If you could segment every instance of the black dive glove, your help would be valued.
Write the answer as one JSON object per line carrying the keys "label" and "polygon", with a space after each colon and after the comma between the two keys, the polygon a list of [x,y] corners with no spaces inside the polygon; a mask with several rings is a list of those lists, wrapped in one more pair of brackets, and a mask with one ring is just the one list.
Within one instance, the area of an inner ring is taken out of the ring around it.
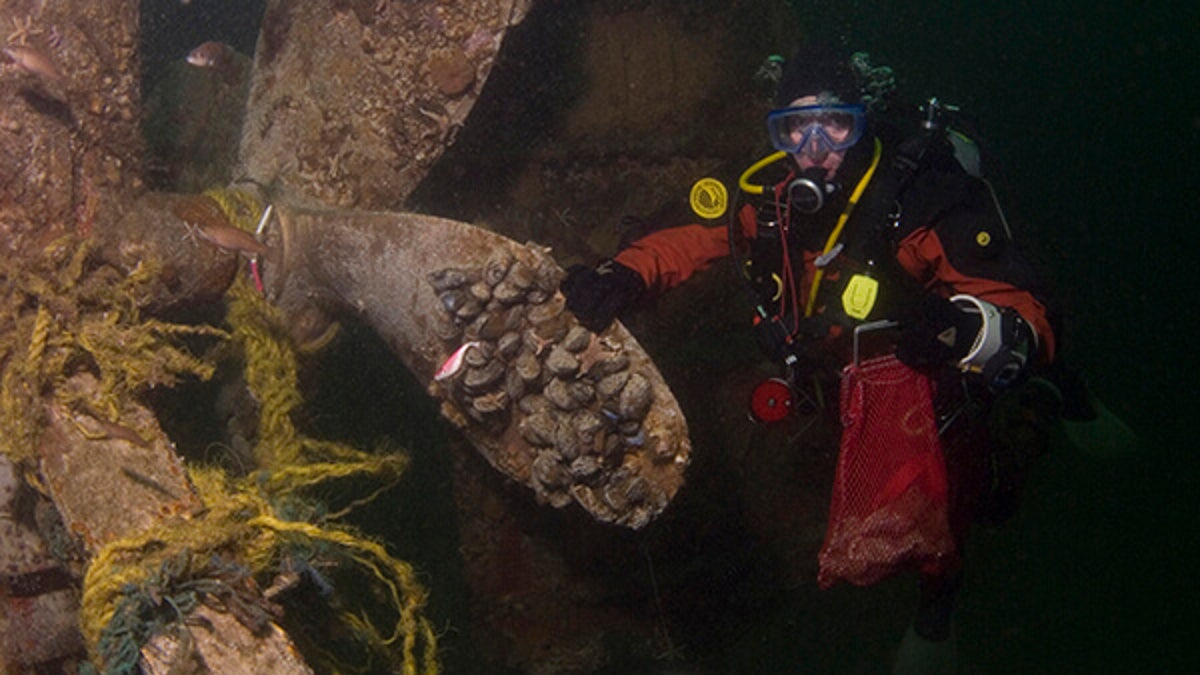
{"label": "black dive glove", "polygon": [[901,333],[896,352],[897,359],[911,367],[921,369],[929,369],[960,360],[967,355],[979,331],[982,322],[979,315],[966,312],[947,299],[931,294],[921,299],[907,319],[901,322]]}
{"label": "black dive glove", "polygon": [[560,288],[566,299],[567,308],[572,311],[583,326],[596,333],[601,332],[609,326],[619,313],[639,300],[646,292],[645,282],[636,271],[609,258],[593,268],[577,265],[570,267]]}

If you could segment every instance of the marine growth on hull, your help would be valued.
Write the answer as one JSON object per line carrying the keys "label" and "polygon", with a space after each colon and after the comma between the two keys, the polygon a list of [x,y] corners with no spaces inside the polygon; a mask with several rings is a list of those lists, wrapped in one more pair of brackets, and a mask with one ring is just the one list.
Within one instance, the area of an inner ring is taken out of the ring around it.
{"label": "marine growth on hull", "polygon": [[[503,249],[494,253],[481,268],[442,268],[427,276],[446,313],[439,333],[451,354],[431,385],[431,393],[442,401],[442,413],[456,426],[507,439],[517,435],[525,442],[505,443],[492,463],[530,478],[527,482],[543,501],[560,508],[574,499],[590,511],[620,513],[613,519],[637,524],[663,509],[667,500],[638,469],[647,452],[652,464],[675,460],[671,446],[646,442],[651,436],[643,426],[655,398],[649,378],[632,365],[623,345],[615,338],[597,335],[577,323],[557,291],[563,272],[542,250],[530,265]],[[504,457],[504,447],[534,449]],[[661,447],[663,457],[652,456]]]}

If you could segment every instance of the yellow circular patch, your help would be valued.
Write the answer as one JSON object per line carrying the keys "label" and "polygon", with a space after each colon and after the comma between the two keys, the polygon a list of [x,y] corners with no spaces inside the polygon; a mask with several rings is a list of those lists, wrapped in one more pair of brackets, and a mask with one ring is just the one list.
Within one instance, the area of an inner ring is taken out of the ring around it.
{"label": "yellow circular patch", "polygon": [[705,219],[715,219],[724,215],[728,204],[728,194],[724,185],[719,181],[710,177],[700,178],[692,187],[689,196],[690,206],[697,215]]}
{"label": "yellow circular patch", "polygon": [[987,247],[990,243],[991,239],[990,234],[986,231],[979,231],[976,236],[975,239],[978,245],[982,247]]}

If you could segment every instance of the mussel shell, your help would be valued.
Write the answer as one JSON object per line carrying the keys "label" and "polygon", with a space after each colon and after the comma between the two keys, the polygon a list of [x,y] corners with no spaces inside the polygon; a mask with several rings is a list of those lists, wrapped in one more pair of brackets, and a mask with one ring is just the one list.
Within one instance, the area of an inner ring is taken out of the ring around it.
{"label": "mussel shell", "polygon": [[540,451],[532,464],[532,475],[542,485],[552,490],[561,490],[567,487],[571,482],[571,475],[563,465],[556,453],[548,450]]}
{"label": "mussel shell", "polygon": [[454,341],[462,335],[462,328],[452,319],[448,316],[439,314],[435,319],[433,325],[433,330],[436,336],[440,339],[447,342]]}
{"label": "mussel shell", "polygon": [[505,312],[505,330],[508,332],[519,332],[525,328],[525,306],[519,304],[509,308]]}
{"label": "mussel shell", "polygon": [[594,455],[582,455],[572,460],[568,469],[572,476],[577,480],[586,482],[601,475],[601,464]]}
{"label": "mussel shell", "polygon": [[504,280],[514,259],[510,252],[502,248],[494,251],[485,264],[483,276],[484,281],[490,286],[494,287]]}
{"label": "mussel shell", "polygon": [[504,304],[514,304],[523,300],[525,296],[525,291],[503,280],[493,288],[493,294],[496,300]]}
{"label": "mussel shell", "polygon": [[615,511],[622,513],[628,508],[630,501],[626,493],[626,489],[631,477],[631,471],[628,466],[622,466],[610,475],[608,482],[600,489],[601,497],[604,503]]}
{"label": "mussel shell", "polygon": [[534,270],[528,265],[523,262],[518,260],[511,265],[505,278],[507,283],[521,290],[527,290],[534,284],[535,278]]}
{"label": "mussel shell", "polygon": [[594,400],[594,387],[586,381],[568,381],[567,386],[569,393],[579,406],[587,406]]}
{"label": "mussel shell", "polygon": [[497,343],[497,352],[502,356],[506,358],[512,358],[518,354],[522,343],[521,335],[514,331],[509,331],[499,337]]}
{"label": "mussel shell", "polygon": [[463,385],[470,391],[478,391],[498,382],[505,372],[504,364],[496,360],[491,360],[483,366],[478,368],[468,367],[466,374],[463,379]]}
{"label": "mussel shell", "polygon": [[495,312],[485,311],[476,318],[469,329],[478,339],[491,340],[496,340],[505,333],[507,320],[503,311]]}
{"label": "mussel shell", "polygon": [[601,416],[589,409],[583,409],[575,413],[572,417],[572,425],[578,435],[582,438],[589,439],[604,427],[605,422]]}
{"label": "mussel shell", "polygon": [[554,437],[554,447],[565,461],[570,461],[579,456],[582,452],[581,441],[572,424],[566,420],[560,420],[556,427]]}
{"label": "mussel shell", "polygon": [[532,445],[543,446],[550,446],[554,444],[555,434],[557,424],[553,416],[545,412],[538,412],[523,417],[519,423],[519,430],[523,438]]}
{"label": "mussel shell", "polygon": [[554,341],[556,342],[560,340],[566,335],[572,324],[572,319],[567,313],[562,313],[553,318],[538,322],[533,322],[533,326],[532,331],[536,337],[542,340]]}
{"label": "mussel shell", "polygon": [[465,285],[470,281],[470,277],[469,273],[463,270],[455,268],[444,268],[444,269],[433,271],[427,275],[427,279],[433,288],[435,292],[441,292],[452,289],[458,288]]}
{"label": "mussel shell", "polygon": [[607,401],[615,399],[620,393],[626,384],[629,378],[629,371],[619,371],[606,376],[600,379],[596,386],[596,394],[603,400]]}
{"label": "mussel shell", "polygon": [[527,382],[534,382],[542,375],[542,367],[536,356],[532,352],[524,351],[519,354],[514,362],[514,368],[521,378]]}
{"label": "mussel shell", "polygon": [[455,310],[452,310],[457,318],[466,321],[470,321],[479,315],[483,310],[484,304],[467,294],[465,294],[466,298],[462,305]]}
{"label": "mussel shell", "polygon": [[587,373],[594,378],[602,378],[611,374],[626,370],[629,365],[629,360],[628,356],[622,353],[610,353],[595,361]]}
{"label": "mussel shell", "polygon": [[535,270],[535,286],[541,290],[551,294],[555,293],[559,287],[565,273],[553,260],[545,259],[540,262]]}
{"label": "mussel shell", "polygon": [[484,342],[480,342],[467,348],[463,356],[463,361],[468,367],[480,368],[488,364],[492,359],[494,348],[490,343]]}
{"label": "mussel shell", "polygon": [[649,381],[639,373],[632,373],[622,389],[618,399],[618,412],[624,420],[641,420],[649,410],[653,399],[653,393]]}
{"label": "mussel shell", "polygon": [[565,308],[565,299],[558,297],[550,301],[537,304],[528,310],[527,317],[530,322],[537,324],[557,317],[562,314]]}
{"label": "mussel shell", "polygon": [[580,364],[578,359],[569,351],[560,344],[552,348],[545,362],[545,367],[556,376],[564,378],[572,376],[578,371]]}
{"label": "mussel shell", "polygon": [[575,325],[568,330],[566,334],[562,339],[560,344],[565,349],[571,352],[580,352],[589,345],[593,335],[589,330],[579,325]]}
{"label": "mussel shell", "polygon": [[492,297],[492,288],[482,281],[469,285],[468,293],[477,300],[483,303],[487,303]]}
{"label": "mussel shell", "polygon": [[577,409],[579,405],[572,393],[566,381],[555,378],[544,388],[543,393],[548,400],[556,407],[562,410],[571,411]]}
{"label": "mussel shell", "polygon": [[515,368],[507,368],[505,374],[504,389],[511,400],[518,401],[525,395],[529,388],[525,380],[521,378]]}
{"label": "mussel shell", "polygon": [[542,394],[531,394],[521,399],[518,403],[518,408],[527,415],[531,415],[539,413],[547,413],[553,415],[555,411],[553,404]]}
{"label": "mussel shell", "polygon": [[626,499],[634,504],[644,502],[649,495],[650,491],[650,487],[647,479],[639,475],[635,475],[630,478],[624,486]]}

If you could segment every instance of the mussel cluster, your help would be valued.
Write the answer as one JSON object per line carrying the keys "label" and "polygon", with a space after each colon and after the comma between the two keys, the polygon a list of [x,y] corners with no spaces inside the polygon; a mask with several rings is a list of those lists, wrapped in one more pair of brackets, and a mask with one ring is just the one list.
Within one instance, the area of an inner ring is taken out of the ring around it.
{"label": "mussel cluster", "polygon": [[524,440],[505,447],[519,447],[523,457],[491,457],[493,463],[509,468],[520,464],[540,498],[561,507],[574,498],[594,513],[598,510],[624,514],[655,501],[654,490],[625,457],[647,451],[647,435],[642,425],[653,402],[653,389],[647,377],[630,365],[630,357],[615,339],[600,337],[578,324],[557,291],[563,272],[543,250],[528,247],[532,255],[527,262],[502,249],[492,254],[481,269],[445,268],[427,276],[446,313],[440,335],[451,354],[466,344],[459,369],[445,365],[430,391],[442,400],[442,412],[451,422],[463,428],[471,426],[493,437]]}

